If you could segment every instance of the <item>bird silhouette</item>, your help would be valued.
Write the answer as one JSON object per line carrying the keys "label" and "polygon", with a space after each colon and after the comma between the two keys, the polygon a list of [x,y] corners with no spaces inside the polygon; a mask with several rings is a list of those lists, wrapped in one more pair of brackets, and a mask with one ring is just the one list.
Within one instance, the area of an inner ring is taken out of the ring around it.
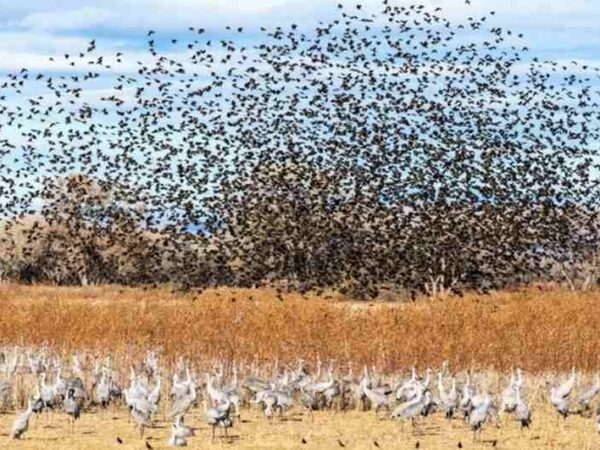
{"label": "bird silhouette", "polygon": [[[594,281],[578,278],[578,265],[588,260],[598,241],[596,214],[599,202],[595,144],[600,138],[598,90],[590,79],[599,69],[577,61],[550,61],[530,53],[522,34],[494,23],[496,13],[450,20],[439,7],[383,1],[377,13],[362,5],[331,4],[332,17],[310,28],[298,23],[261,27],[254,46],[247,43],[247,30],[239,25],[200,40],[206,29],[193,27],[176,38],[163,38],[152,29],[140,37],[149,58],[141,61],[126,51],[103,53],[98,39],[89,40],[81,49],[50,56],[47,74],[25,68],[8,73],[0,85],[0,189],[3,217],[0,251],[7,256],[5,279],[69,285],[112,283],[150,286],[168,282],[184,290],[222,285],[244,287],[265,286],[302,293],[332,289],[359,300],[378,296],[386,285],[410,295],[460,294],[468,288],[480,292],[541,278],[584,286]],[[169,42],[182,52],[165,51]]]}

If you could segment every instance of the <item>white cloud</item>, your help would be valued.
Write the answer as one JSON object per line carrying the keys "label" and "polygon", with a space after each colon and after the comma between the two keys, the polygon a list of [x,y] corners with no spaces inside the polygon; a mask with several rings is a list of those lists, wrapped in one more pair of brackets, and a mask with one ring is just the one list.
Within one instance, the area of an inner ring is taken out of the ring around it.
{"label": "white cloud", "polygon": [[[341,2],[352,11],[357,2],[364,4],[366,10],[376,10],[381,8],[381,0],[264,0],[35,0],[17,2],[13,0],[0,0],[5,26],[10,28],[19,27],[30,30],[49,30],[62,31],[85,30],[97,27],[120,30],[136,30],[153,28],[159,30],[178,30],[191,25],[202,26],[206,28],[220,28],[227,23],[249,26],[291,22],[314,22],[337,13],[336,2]],[[600,1],[593,0],[472,0],[472,5],[466,5],[464,0],[418,0],[429,8],[442,7],[446,15],[453,19],[470,16],[479,16],[491,10],[497,10],[496,22],[506,25],[521,25],[528,28],[549,26],[569,28],[596,27],[600,16]],[[391,4],[408,5],[406,0],[390,0]]]}
{"label": "white cloud", "polygon": [[25,52],[37,53],[44,52],[45,54],[57,52],[66,52],[80,50],[89,43],[89,39],[77,36],[61,36],[46,32],[36,32],[16,30],[16,31],[9,30],[7,31],[0,31],[0,50],[14,52]]}
{"label": "white cloud", "polygon": [[[238,24],[246,24],[260,18],[270,21],[282,15],[286,17],[301,13],[306,17],[310,16],[310,12],[319,6],[319,2],[294,0],[260,0],[256,1],[240,0],[115,0],[76,2],[71,0],[42,2],[33,0],[28,6],[13,12],[17,17],[4,23],[9,26],[15,26],[32,30],[51,30],[62,31],[83,30],[96,27],[123,29],[136,29],[143,28],[170,29],[193,25],[208,27],[213,26],[223,26],[228,20]],[[0,7],[5,2],[1,0]]]}
{"label": "white cloud", "polygon": [[[47,60],[48,56],[81,51],[97,33],[98,28],[102,29],[98,42],[99,54],[109,54],[123,49],[140,48],[147,29],[154,29],[163,33],[158,39],[183,32],[190,26],[204,27],[213,32],[220,30],[227,24],[246,27],[248,32],[257,31],[259,26],[297,22],[301,27],[314,25],[319,21],[337,14],[336,2],[344,3],[349,10],[354,10],[356,3],[362,3],[367,11],[374,11],[381,8],[381,0],[253,0],[32,0],[20,1],[0,0],[3,13],[0,22],[0,68],[34,67],[41,69],[69,69],[68,62],[58,60],[53,64]],[[489,26],[503,26],[524,32],[526,38],[522,45],[527,45],[534,51],[543,51],[545,57],[555,49],[556,58],[565,58],[579,48],[580,52],[572,57],[596,59],[596,55],[580,49],[600,45],[600,34],[588,30],[596,29],[600,16],[600,0],[472,0],[472,6],[466,5],[464,0],[419,0],[429,8],[442,7],[449,18],[456,20],[470,16],[478,17],[491,10],[497,10],[496,18],[490,19]],[[398,5],[407,5],[409,0],[389,0]],[[118,39],[110,39],[110,32],[114,32]],[[128,56],[125,62],[131,61],[132,57]],[[130,67],[125,70],[136,70]]]}
{"label": "white cloud", "polygon": [[78,9],[35,12],[28,15],[17,24],[22,28],[38,30],[82,30],[100,26],[104,24],[109,23],[113,16],[110,11],[93,7],[86,7]]}

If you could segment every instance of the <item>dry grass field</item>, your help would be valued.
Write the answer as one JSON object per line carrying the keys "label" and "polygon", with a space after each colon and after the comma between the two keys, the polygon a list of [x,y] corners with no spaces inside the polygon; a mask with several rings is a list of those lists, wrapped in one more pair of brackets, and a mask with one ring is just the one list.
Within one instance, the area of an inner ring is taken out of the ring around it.
{"label": "dry grass field", "polygon": [[[475,442],[466,424],[457,419],[449,422],[439,414],[421,421],[413,428],[411,424],[378,419],[373,412],[316,412],[314,423],[297,408],[268,423],[258,410],[245,408],[232,431],[233,438],[212,440],[200,405],[185,420],[189,425],[199,427],[198,435],[190,440],[190,448],[289,449],[326,449],[343,448],[443,449],[462,448],[544,449],[600,449],[600,436],[595,432],[595,419],[572,415],[563,424],[549,405],[544,380],[575,365],[586,376],[579,379],[577,389],[587,386],[599,365],[600,292],[573,293],[565,290],[543,290],[534,288],[484,295],[469,294],[462,298],[422,299],[414,303],[358,303],[336,296],[325,298],[288,294],[279,299],[275,291],[225,288],[198,293],[175,293],[166,287],[146,290],[107,286],[82,288],[0,285],[0,345],[16,344],[50,348],[65,355],[74,351],[103,354],[110,353],[117,364],[125,368],[149,348],[160,348],[166,363],[183,354],[201,368],[216,360],[296,362],[298,358],[336,360],[340,367],[376,364],[383,372],[404,370],[411,366],[439,368],[445,359],[455,371],[471,368],[485,370],[495,393],[506,383],[505,372],[511,367],[521,366],[526,372],[528,400],[533,408],[533,426],[522,434],[514,419],[500,416],[501,426],[486,424],[482,441]],[[140,449],[147,448],[134,429],[124,408],[114,410],[85,412],[70,435],[66,415],[59,413],[35,417],[23,441],[12,441],[7,437],[15,412],[0,414],[0,449]],[[155,428],[147,430],[148,444],[154,449],[166,448],[170,429],[162,411]]]}
{"label": "dry grass field", "polygon": [[[296,410],[287,413],[283,420],[276,419],[271,423],[267,422],[257,410],[242,410],[242,421],[234,424],[230,439],[218,438],[212,441],[210,429],[205,423],[201,409],[194,409],[186,420],[189,425],[198,427],[197,436],[190,439],[189,448],[280,449],[332,449],[341,448],[339,441],[348,449],[415,449],[418,443],[420,449],[456,449],[459,443],[466,449],[571,449],[591,450],[600,448],[600,437],[595,431],[592,419],[575,416],[569,417],[565,423],[558,425],[556,414],[547,406],[538,405],[534,412],[532,428],[521,434],[517,423],[506,417],[499,426],[491,424],[484,429],[481,439],[474,442],[472,434],[464,422],[457,419],[449,422],[438,414],[419,423],[413,428],[411,424],[375,418],[374,412],[316,412],[314,422]],[[122,409],[117,413],[110,411],[84,414],[76,425],[73,434],[69,434],[67,416],[60,413],[47,419],[44,414],[33,419],[30,431],[22,441],[10,441],[7,434],[13,419],[12,415],[0,415],[0,448],[29,450],[124,449],[132,450],[146,448],[144,442],[128,420],[128,414]],[[160,420],[155,428],[146,431],[146,437],[151,447],[158,449],[166,449],[170,425]],[[121,438],[123,444],[117,443],[117,437]]]}
{"label": "dry grass field", "polygon": [[290,294],[278,299],[275,290],[223,289],[205,291],[201,294],[172,292],[167,288],[147,290],[107,286],[80,288],[0,285],[0,344],[50,345],[55,351],[96,350],[135,355],[136,350],[160,347],[167,360],[181,354],[193,360],[225,359],[294,362],[300,357],[313,361],[318,357],[325,361],[334,359],[340,363],[351,361],[358,366],[375,364],[385,371],[413,367],[439,367],[445,359],[455,368],[470,367],[503,370],[518,366],[529,372],[566,371],[574,366],[583,371],[596,370],[600,365],[600,292],[529,289],[485,295],[469,294],[462,298],[420,300],[415,303],[354,303],[338,297],[328,299]]}

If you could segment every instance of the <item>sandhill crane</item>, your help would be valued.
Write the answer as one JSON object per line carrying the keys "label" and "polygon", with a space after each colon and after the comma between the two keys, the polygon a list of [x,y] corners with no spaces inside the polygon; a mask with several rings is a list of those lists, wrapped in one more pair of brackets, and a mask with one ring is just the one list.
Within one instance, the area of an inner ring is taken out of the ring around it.
{"label": "sandhill crane", "polygon": [[41,358],[35,356],[30,353],[32,352],[28,352],[27,355],[27,361],[31,373],[36,376],[38,375],[45,370],[45,368]]}
{"label": "sandhill crane", "polygon": [[500,411],[503,412],[510,413],[514,412],[517,406],[516,396],[516,392],[518,383],[513,370],[511,368],[511,377],[508,386],[502,391],[501,396],[501,400]]}
{"label": "sandhill crane", "polygon": [[134,421],[140,433],[140,437],[143,438],[145,428],[152,426],[151,418],[151,414],[148,410],[144,410],[138,409],[135,405],[130,409],[130,414]]}
{"label": "sandhill crane", "polygon": [[208,373],[205,375],[206,379],[206,392],[211,401],[213,405],[224,403],[228,397],[226,393],[225,393],[219,389],[215,388],[213,384],[213,379]]}
{"label": "sandhill crane", "polygon": [[517,420],[519,421],[521,426],[521,430],[526,427],[529,428],[531,421],[531,412],[529,407],[524,401],[521,396],[521,388],[519,385],[516,390],[516,405],[515,412]]}
{"label": "sandhill crane", "polygon": [[32,398],[33,403],[32,405],[32,409],[34,413],[38,414],[42,412],[44,408],[44,403],[42,399],[40,394],[39,385],[36,385],[36,390],[33,395]]}
{"label": "sandhill crane", "polygon": [[129,398],[147,398],[148,394],[148,390],[146,386],[142,383],[140,378],[136,375],[135,371],[132,366],[130,374],[130,384],[127,390],[127,394]]}
{"label": "sandhill crane", "polygon": [[240,415],[240,411],[241,395],[239,389],[239,384],[237,374],[237,369],[235,365],[233,367],[233,378],[230,385],[223,388],[222,392],[226,395],[233,405],[235,412],[235,414],[239,419]]}
{"label": "sandhill crane", "polygon": [[254,395],[269,388],[269,386],[267,382],[258,378],[254,376],[249,376],[243,381],[242,386],[247,392]]}
{"label": "sandhill crane", "polygon": [[391,419],[399,418],[407,420],[411,420],[414,425],[414,420],[420,415],[427,415],[429,406],[432,401],[432,395],[430,391],[426,390],[418,391],[416,396],[410,400],[396,407],[390,415]]}
{"label": "sandhill crane", "polygon": [[90,371],[91,385],[91,389],[94,390],[94,389],[97,385],[98,384],[103,373],[103,368],[101,365],[100,360],[98,356],[96,356],[94,364],[94,368]]}
{"label": "sandhill crane", "polygon": [[414,366],[412,369],[411,378],[398,387],[397,387],[395,396],[397,401],[405,402],[413,398],[416,394],[416,390],[420,387],[418,384],[418,379],[416,369]]}
{"label": "sandhill crane", "polygon": [[66,383],[62,376],[62,367],[59,365],[57,369],[57,372],[54,385],[53,386],[55,401],[61,402],[66,396]]}
{"label": "sandhill crane", "polygon": [[396,397],[398,401],[405,402],[409,401],[413,399],[421,393],[428,389],[430,382],[432,370],[429,368],[426,369],[426,373],[425,377],[423,381],[420,380],[416,373],[416,369],[412,368],[412,377],[400,387],[396,392]]}
{"label": "sandhill crane", "polygon": [[568,380],[558,387],[551,387],[550,392],[550,399],[552,404],[561,417],[566,419],[569,413],[568,397],[569,397],[572,391],[575,384],[576,378],[575,368],[573,366],[571,376]]}
{"label": "sandhill crane", "polygon": [[339,398],[341,395],[341,389],[339,383],[335,382],[333,386],[324,391],[323,396],[324,394],[326,406],[331,409],[336,398]]}
{"label": "sandhill crane", "polygon": [[105,371],[102,372],[99,382],[96,384],[95,393],[97,403],[103,408],[107,407],[110,401],[110,381],[107,376]]}
{"label": "sandhill crane", "polygon": [[153,351],[148,351],[143,360],[143,366],[146,373],[149,377],[156,377],[158,372],[159,366],[159,360],[158,356],[156,352],[152,350]]}
{"label": "sandhill crane", "polygon": [[594,384],[587,389],[578,396],[576,401],[580,407],[581,413],[587,412],[590,408],[590,404],[592,401],[600,391],[600,375],[596,373]]}
{"label": "sandhill crane", "polygon": [[69,419],[71,431],[73,431],[75,421],[80,418],[81,410],[81,405],[79,400],[75,396],[75,389],[71,388],[67,390],[67,395],[63,403],[63,411],[69,415]]}
{"label": "sandhill crane", "polygon": [[475,388],[471,382],[470,373],[467,372],[465,384],[463,386],[461,398],[460,403],[460,408],[463,413],[463,417],[466,419],[468,418],[473,408],[472,400],[475,395]]}
{"label": "sandhill crane", "polygon": [[282,415],[285,410],[291,408],[293,405],[291,388],[288,387],[280,389],[276,389],[272,386],[271,388],[257,393],[254,403],[259,404],[263,407],[265,417],[269,419],[273,417],[273,413],[277,410]]}
{"label": "sandhill crane", "polygon": [[293,404],[292,396],[292,392],[291,388],[287,387],[283,387],[274,391],[273,392],[277,399],[276,409],[278,410],[280,415],[281,415],[288,409],[292,408]]}
{"label": "sandhill crane", "polygon": [[81,378],[77,377],[78,378],[71,378],[65,382],[65,387],[67,394],[69,390],[73,390],[73,397],[79,402],[83,403],[88,397],[88,392],[85,390],[83,382]]}
{"label": "sandhill crane", "polygon": [[178,398],[172,403],[171,408],[170,419],[175,420],[178,416],[182,416],[186,414],[191,407],[196,401],[198,396],[197,387],[195,382],[191,381],[189,388],[189,392],[181,397]]}
{"label": "sandhill crane", "polygon": [[316,397],[314,393],[310,392],[306,392],[302,387],[300,393],[300,401],[302,405],[307,411],[313,422],[314,419],[313,411],[318,408],[318,402]]}
{"label": "sandhill crane", "polygon": [[257,396],[257,402],[264,406],[264,415],[266,419],[272,419],[274,414],[275,407],[277,406],[277,397],[272,391],[266,391],[260,394],[262,395]]}
{"label": "sandhill crane", "polygon": [[431,380],[431,376],[433,372],[431,368],[427,368],[426,371],[425,377],[421,383],[421,385],[423,388],[424,389],[428,391]]}
{"label": "sandhill crane", "polygon": [[24,433],[28,430],[30,417],[34,413],[33,408],[35,400],[31,399],[28,402],[28,408],[16,417],[11,429],[10,436],[13,439],[21,439]]}
{"label": "sandhill crane", "polygon": [[328,373],[328,381],[316,383],[313,384],[308,386],[307,389],[317,394],[322,394],[327,390],[333,387],[335,383],[333,376],[332,370],[331,367]]}
{"label": "sandhill crane", "polygon": [[12,357],[6,360],[4,364],[3,370],[5,378],[10,378],[15,373],[18,366],[20,357],[19,349],[16,345],[12,350]]}
{"label": "sandhill crane", "polygon": [[186,381],[180,381],[178,373],[176,372],[173,374],[172,379],[171,389],[170,393],[171,399],[175,399],[189,394],[189,390],[192,380],[189,368],[186,368]]}
{"label": "sandhill crane", "polygon": [[441,371],[438,375],[438,390],[441,402],[444,409],[446,419],[452,419],[456,410],[458,406],[458,396],[456,386],[456,380],[453,376],[452,381],[452,386],[449,392],[447,392],[444,386],[443,381],[443,375]]}
{"label": "sandhill crane", "polygon": [[9,381],[0,381],[0,411],[1,411],[8,407],[11,399],[12,386]]}
{"label": "sandhill crane", "polygon": [[493,403],[492,398],[487,394],[471,397],[471,403],[473,407],[469,415],[469,425],[474,434],[474,440],[478,431],[481,435],[482,428],[491,410]]}
{"label": "sandhill crane", "polygon": [[82,379],[84,378],[84,373],[81,367],[81,362],[79,356],[79,354],[75,353],[72,358],[72,372],[73,376],[77,378]]}
{"label": "sandhill crane", "polygon": [[361,381],[362,386],[362,390],[364,394],[371,404],[374,409],[376,414],[378,413],[379,409],[384,408],[389,410],[390,406],[390,402],[387,396],[381,393],[376,391],[369,388],[368,384],[368,380],[366,378]]}
{"label": "sandhill crane", "polygon": [[116,378],[111,375],[110,380],[110,396],[111,400],[123,398],[123,392],[116,379]]}
{"label": "sandhill crane", "polygon": [[125,401],[130,410],[130,414],[140,431],[140,434],[143,438],[143,431],[144,427],[151,426],[151,418],[153,414],[157,412],[158,406],[152,403],[145,397],[131,397],[131,392],[135,395],[141,395],[141,391],[135,391],[125,390],[124,393],[125,397]]}
{"label": "sandhill crane", "polygon": [[47,376],[46,371],[40,374],[39,386],[40,397],[44,404],[44,408],[49,409],[53,409],[55,405],[55,398],[53,386],[46,384],[46,380]]}
{"label": "sandhill crane", "polygon": [[157,380],[155,385],[152,390],[148,393],[147,399],[150,403],[154,405],[156,410],[158,410],[158,406],[160,402],[161,396],[161,394],[162,380],[160,376],[157,376]]}
{"label": "sandhill crane", "polygon": [[212,426],[212,438],[215,439],[215,431],[217,427],[224,429],[225,436],[227,436],[227,429],[233,426],[233,421],[230,414],[231,410],[231,402],[227,401],[223,404],[211,408],[207,408],[207,399],[204,400],[205,415],[207,423]]}
{"label": "sandhill crane", "polygon": [[187,445],[187,438],[195,435],[195,430],[192,428],[184,425],[183,416],[179,416],[178,418],[172,425],[171,435],[168,442],[170,447],[182,447]]}

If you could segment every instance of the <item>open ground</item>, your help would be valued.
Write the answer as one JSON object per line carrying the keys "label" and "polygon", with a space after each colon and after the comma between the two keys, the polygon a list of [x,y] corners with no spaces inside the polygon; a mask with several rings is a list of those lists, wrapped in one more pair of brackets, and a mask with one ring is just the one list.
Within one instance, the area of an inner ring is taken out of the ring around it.
{"label": "open ground", "polygon": [[[421,449],[456,449],[459,442],[466,449],[498,448],[503,449],[597,449],[600,444],[600,438],[594,430],[591,420],[577,416],[569,417],[564,425],[559,426],[554,412],[549,407],[534,411],[532,428],[521,435],[517,422],[509,420],[497,429],[495,425],[487,426],[482,435],[482,441],[475,442],[467,426],[460,420],[447,421],[439,415],[425,420],[413,429],[411,424],[377,419],[373,412],[316,412],[314,422],[297,411],[289,412],[283,420],[265,421],[260,412],[250,411],[242,414],[243,423],[235,423],[231,433],[232,438],[211,440],[210,428],[205,424],[202,410],[195,410],[187,419],[187,423],[201,428],[189,442],[189,448],[282,449],[330,449],[341,448],[338,440],[349,449],[377,449],[375,442],[383,449],[414,449],[418,442]],[[93,449],[145,449],[144,443],[134,429],[123,410],[116,414],[112,412],[84,414],[76,426],[73,434],[69,436],[67,416],[59,414],[48,421],[43,414],[32,423],[30,432],[23,441],[11,441],[7,434],[13,419],[13,415],[0,415],[0,448],[7,449],[39,450],[51,448],[56,450]],[[157,427],[146,431],[150,445],[156,449],[166,449],[170,426],[163,422],[158,422]],[[116,437],[121,437],[123,444],[117,442]]]}

